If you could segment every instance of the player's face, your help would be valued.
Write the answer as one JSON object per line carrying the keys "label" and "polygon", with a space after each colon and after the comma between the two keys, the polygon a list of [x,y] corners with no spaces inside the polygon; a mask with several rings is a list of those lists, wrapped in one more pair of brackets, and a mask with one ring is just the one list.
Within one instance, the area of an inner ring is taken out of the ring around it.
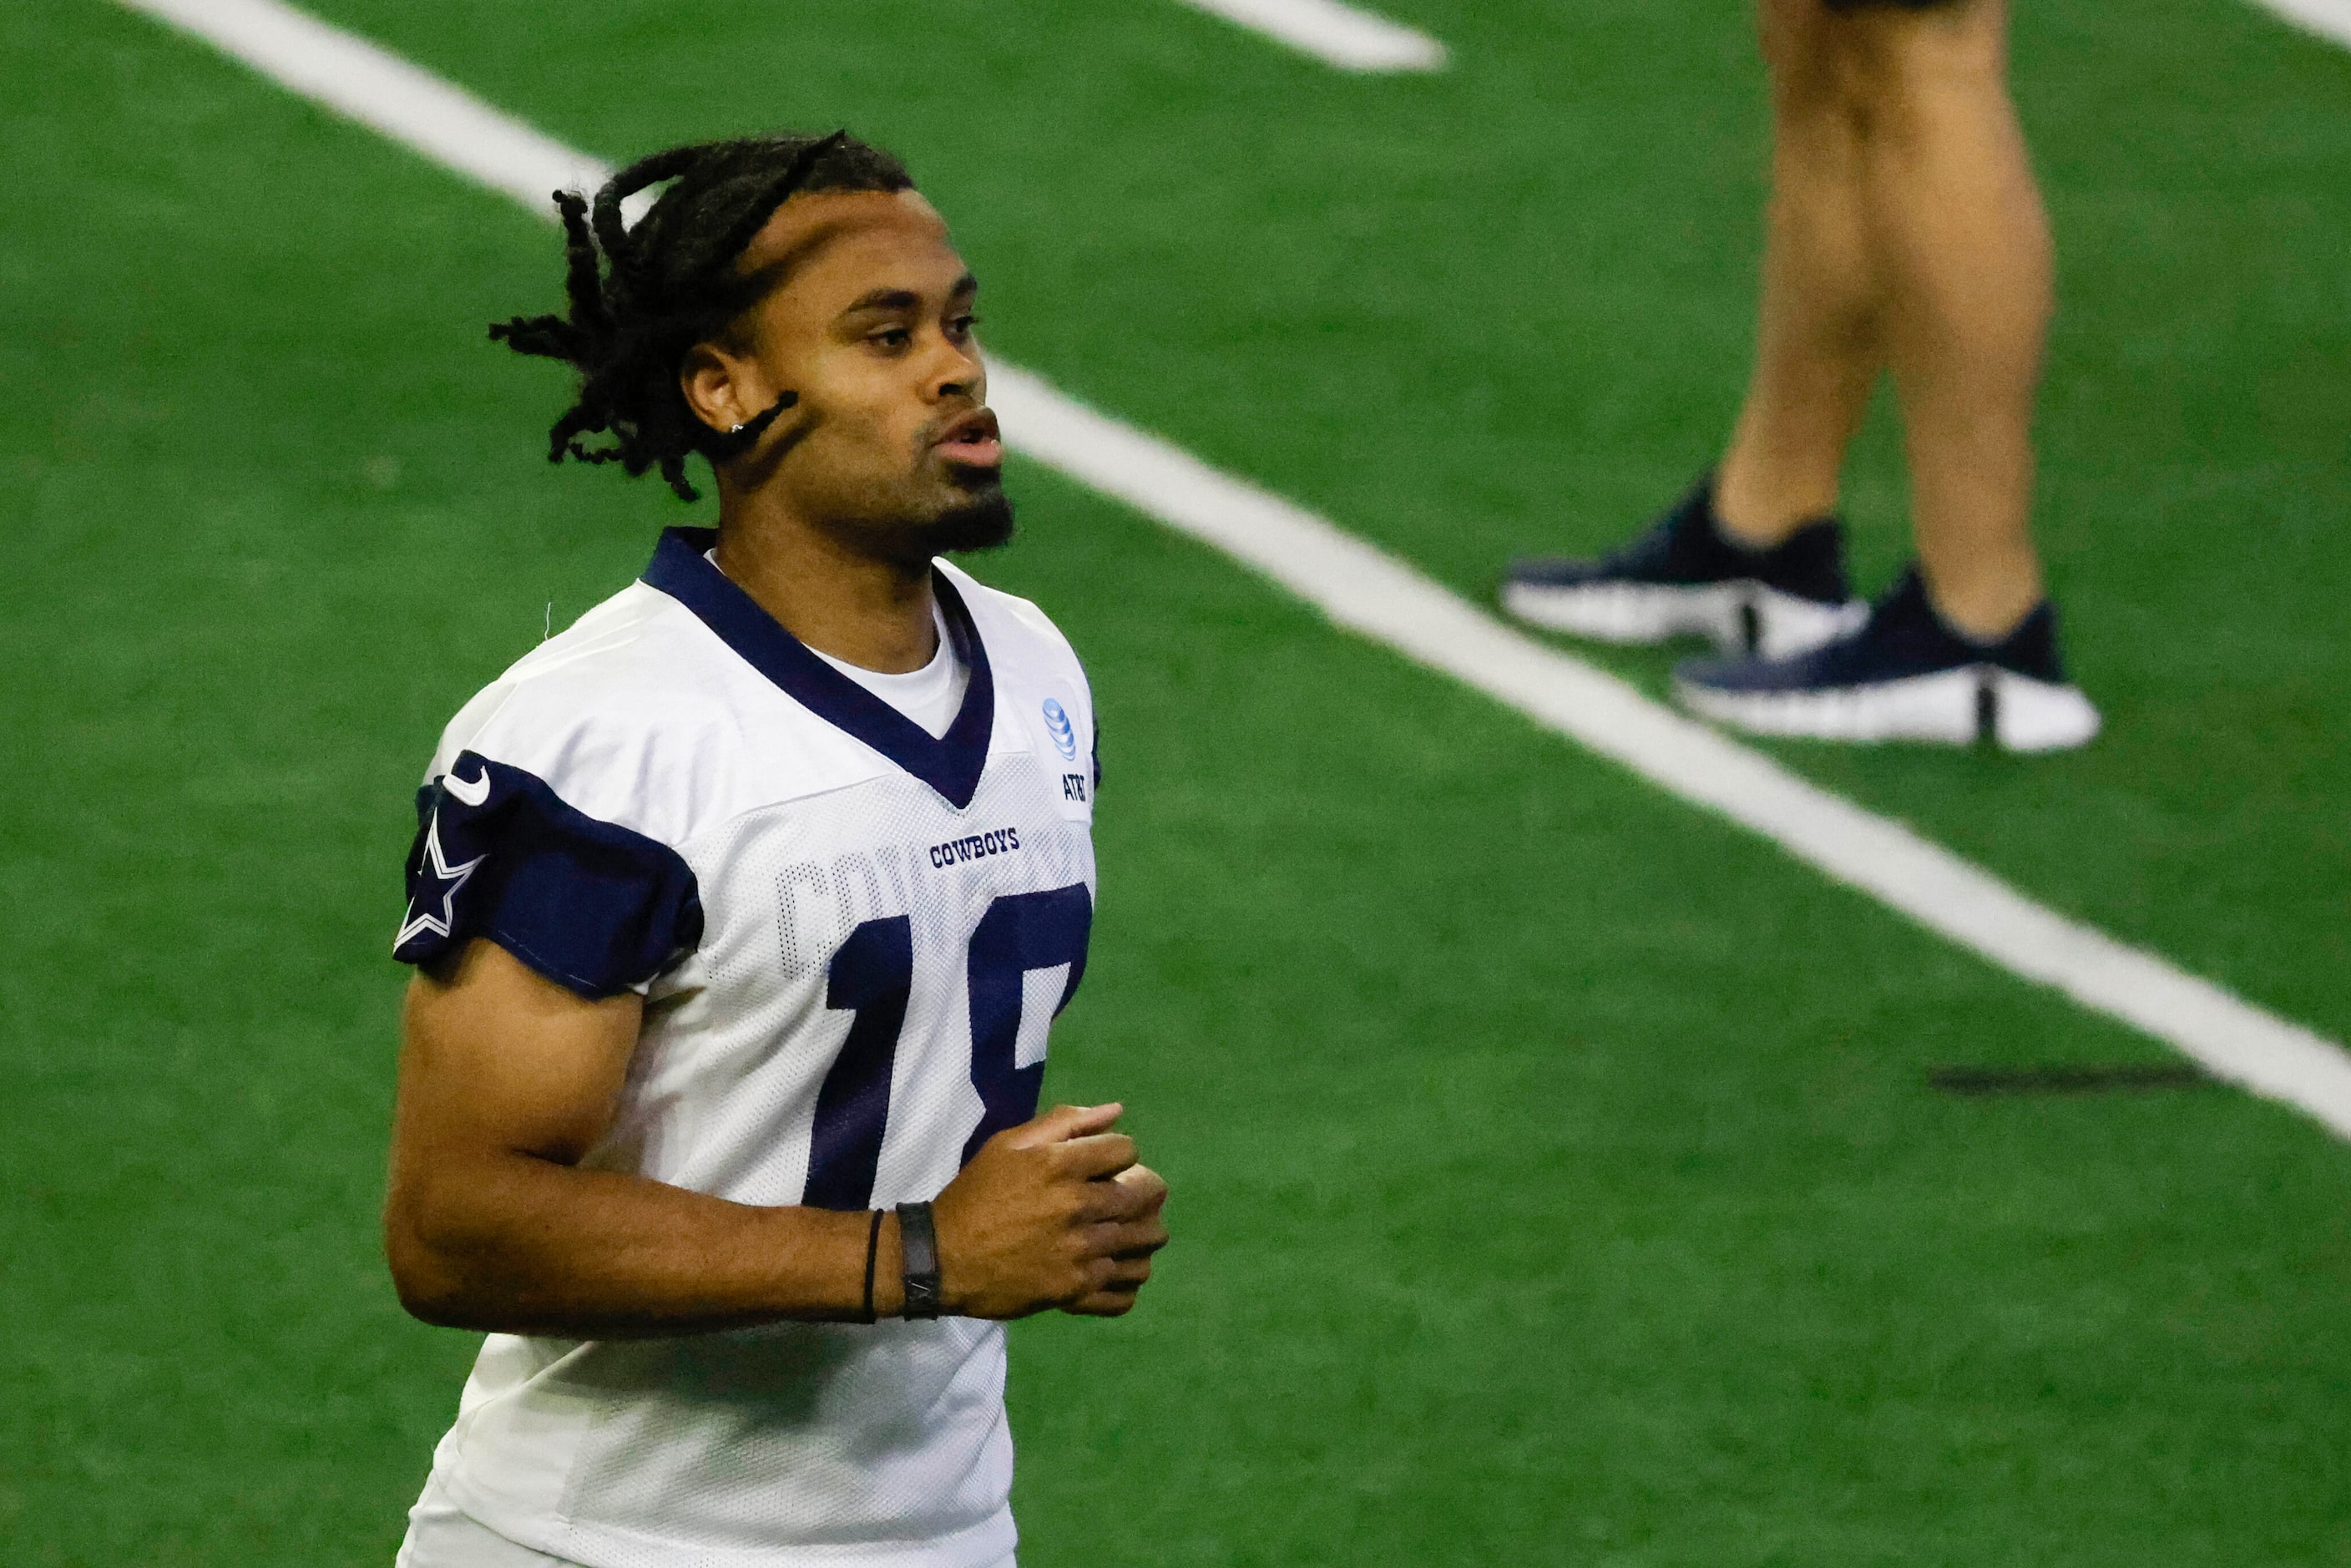
{"label": "player's face", "polygon": [[994,416],[986,408],[986,373],[973,333],[976,285],[936,212],[919,193],[828,193],[792,199],[780,209],[746,253],[746,271],[775,268],[782,278],[738,326],[747,352],[737,391],[748,418],[789,388],[799,397],[754,453],[741,460],[743,479],[808,520],[875,552],[923,561],[938,551],[1001,543],[1012,526],[1000,487],[1001,446]]}

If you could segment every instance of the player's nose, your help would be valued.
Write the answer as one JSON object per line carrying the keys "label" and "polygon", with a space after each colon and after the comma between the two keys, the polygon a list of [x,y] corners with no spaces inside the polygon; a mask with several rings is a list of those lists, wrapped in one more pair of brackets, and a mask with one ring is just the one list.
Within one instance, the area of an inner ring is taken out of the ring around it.
{"label": "player's nose", "polygon": [[975,343],[957,344],[950,340],[942,340],[942,353],[931,369],[927,392],[932,402],[964,399],[985,403],[987,377],[985,364]]}

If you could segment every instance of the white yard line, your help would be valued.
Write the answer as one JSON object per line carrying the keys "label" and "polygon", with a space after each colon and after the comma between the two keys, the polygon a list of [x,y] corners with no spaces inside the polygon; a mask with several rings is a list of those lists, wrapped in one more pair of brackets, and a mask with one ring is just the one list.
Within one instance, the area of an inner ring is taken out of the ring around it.
{"label": "white yard line", "polygon": [[549,193],[559,188],[594,188],[610,175],[600,162],[553,141],[461,89],[390,52],[275,0],[125,0],[131,6],[204,38],[275,81],[550,217]]}
{"label": "white yard line", "polygon": [[1858,888],[1997,964],[2170,1043],[2222,1078],[2302,1107],[2341,1134],[2351,1137],[2351,1061],[2338,1045],[2036,903],[1982,869],[1659,704],[1603,670],[1515,631],[1413,568],[1322,518],[1155,438],[1074,402],[1029,373],[998,365],[991,375],[991,398],[1016,445],[1066,474],[1245,562],[1317,606],[1337,622],[1479,689],[1684,798],[1740,821],[1832,877]]}
{"label": "white yard line", "polygon": [[[2220,1077],[2302,1109],[2340,1134],[2351,1138],[2351,1060],[2337,1044],[2033,901],[1982,869],[1652,700],[1615,676],[1514,630],[1410,566],[1318,516],[1060,393],[1040,377],[998,361],[990,396],[1019,450],[1251,567],[1319,608],[1339,624],[1461,681],[1688,800],[1736,820],[1834,879],[1863,891],[2000,967],[2171,1044]],[[595,184],[607,166],[568,150],[372,45],[273,0],[120,0],[121,4],[187,27],[271,77],[551,217],[548,193],[560,183]]]}
{"label": "white yard line", "polygon": [[2310,31],[2351,48],[2351,0],[2253,0],[2256,4],[2291,21]]}
{"label": "white yard line", "polygon": [[1181,0],[1186,4],[1265,35],[1344,70],[1367,73],[1423,72],[1442,69],[1448,59],[1444,45],[1422,33],[1334,0]]}

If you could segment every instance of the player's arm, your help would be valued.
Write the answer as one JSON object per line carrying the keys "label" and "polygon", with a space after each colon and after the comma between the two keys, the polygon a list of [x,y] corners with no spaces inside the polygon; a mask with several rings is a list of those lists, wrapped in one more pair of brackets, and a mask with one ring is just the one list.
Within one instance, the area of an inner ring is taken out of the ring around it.
{"label": "player's arm", "polygon": [[[475,939],[434,972],[419,972],[408,993],[385,1223],[387,1254],[403,1304],[423,1320],[449,1326],[577,1338],[688,1334],[784,1319],[852,1321],[863,1316],[869,1215],[743,1205],[580,1163],[611,1126],[638,1038],[643,1003],[632,994],[591,1001],[544,978],[493,944]],[[1157,1218],[1165,1186],[1135,1163],[1133,1142],[1109,1130],[1115,1107],[1060,1110],[994,1138],[935,1203],[946,1309],[967,1316],[1014,1317],[1051,1307],[1111,1314],[1126,1309],[1165,1237]],[[884,1220],[874,1271],[874,1308],[887,1317],[903,1305],[895,1216]]]}

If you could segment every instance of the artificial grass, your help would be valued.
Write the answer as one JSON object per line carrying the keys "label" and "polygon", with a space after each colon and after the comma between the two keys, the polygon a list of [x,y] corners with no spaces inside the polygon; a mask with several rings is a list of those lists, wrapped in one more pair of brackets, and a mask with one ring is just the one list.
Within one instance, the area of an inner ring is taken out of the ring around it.
{"label": "artificial grass", "polygon": [[[1341,634],[1222,561],[1023,465],[1024,541],[978,570],[1048,606],[1087,656],[1104,715],[1103,900],[1087,988],[1058,1032],[1050,1094],[1128,1099],[1148,1157],[1174,1180],[1176,1248],[1135,1318],[1015,1331],[1023,1561],[1171,1563],[2305,1563],[2346,1552],[2344,1149],[2291,1113],[2223,1092],[1976,1103],[1926,1092],[1932,1062],[2155,1060],[2154,1048],[1986,967],[1454,686]],[[414,777],[447,713],[540,634],[630,578],[676,506],[653,488],[537,461],[557,379],[482,343],[480,323],[555,297],[555,240],[522,214],[132,16],[79,3],[0,16],[0,43],[44,64],[44,92],[0,107],[19,197],[0,234],[0,379],[36,393],[0,434],[0,521],[16,567],[0,585],[0,674],[20,761],[0,833],[8,964],[0,967],[0,1531],[10,1563],[385,1563],[471,1347],[399,1316],[373,1239],[398,974],[385,956]],[[1348,80],[1177,7],[883,5],[808,16],[605,1],[555,11],[349,0],[325,8],[602,153],[751,123],[852,121],[909,152],[987,280],[989,332],[1023,363],[1322,507],[1467,587],[1519,542],[1598,543],[1702,454],[1737,388],[1757,133],[1746,44],[1712,9],[1421,8],[1462,63],[1434,81]],[[2079,911],[2341,1030],[2342,687],[2323,615],[2346,479],[2319,300],[2341,267],[2351,69],[2231,11],[2068,6],[2025,19],[2024,86],[2074,267],[2052,406],[2052,538],[2086,675],[2118,719],[2113,739],[2053,766],[1920,753],[1790,755]],[[1882,431],[1860,474],[1881,569],[1893,491]],[[2121,108],[2180,131],[2110,135]]]}

